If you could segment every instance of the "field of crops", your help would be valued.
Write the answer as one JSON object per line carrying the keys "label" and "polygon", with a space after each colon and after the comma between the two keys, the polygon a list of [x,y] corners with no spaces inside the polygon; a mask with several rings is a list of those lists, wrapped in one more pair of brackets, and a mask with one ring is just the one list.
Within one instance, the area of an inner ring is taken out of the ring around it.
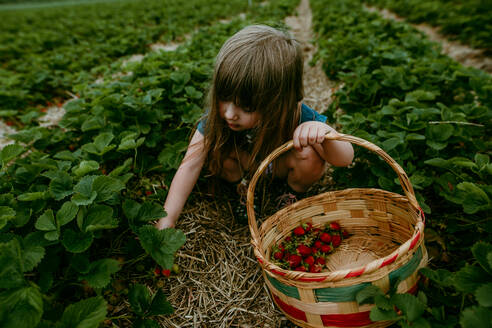
{"label": "field of crops", "polygon": [[[165,215],[162,207],[170,183],[188,145],[188,137],[203,112],[203,100],[209,86],[215,56],[225,40],[241,28],[257,22],[284,28],[286,16],[295,15],[299,0],[215,0],[125,0],[37,1],[25,2],[0,1],[0,120],[16,133],[8,135],[8,144],[0,152],[0,327],[168,327],[161,318],[166,315],[178,328],[185,319],[172,315],[183,303],[171,302],[155,278],[155,265],[168,269],[175,284],[184,270],[194,269],[176,266],[175,253],[186,244],[191,232],[179,229],[155,230],[152,221]],[[442,54],[440,46],[412,27],[411,22],[424,22],[440,27],[444,35],[491,54],[492,7],[488,1],[448,1],[310,0],[316,53],[313,61],[321,61],[326,76],[339,86],[328,108],[317,108],[342,132],[363,138],[380,146],[406,170],[426,217],[426,244],[431,259],[428,267],[423,269],[418,294],[402,298],[393,293],[383,296],[373,290],[357,298],[377,305],[371,312],[372,321],[395,320],[395,327],[492,327],[492,162],[492,75],[463,65]],[[332,170],[336,189],[355,187],[375,187],[401,194],[401,187],[393,171],[371,153],[357,149],[353,167]],[[241,327],[250,324],[242,315],[225,324],[205,318],[187,325],[195,327]],[[63,107],[63,119],[48,127],[39,123],[51,105]],[[409,20],[397,23],[367,10],[367,5],[389,9]],[[265,321],[265,327],[279,327],[281,313],[277,311]],[[155,44],[162,48],[169,43],[177,46],[153,52]],[[192,195],[191,203],[201,202]]]}

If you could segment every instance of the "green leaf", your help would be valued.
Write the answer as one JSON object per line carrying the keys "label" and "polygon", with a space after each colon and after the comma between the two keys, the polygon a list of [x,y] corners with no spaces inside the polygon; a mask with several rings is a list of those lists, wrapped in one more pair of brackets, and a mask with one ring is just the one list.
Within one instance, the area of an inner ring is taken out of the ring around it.
{"label": "green leaf", "polygon": [[55,220],[54,214],[52,209],[48,209],[36,220],[35,224],[35,228],[42,231],[48,231],[57,230],[57,226]]}
{"label": "green leaf", "polygon": [[477,288],[481,285],[489,282],[490,276],[479,266],[475,266],[467,265],[462,267],[459,271],[455,273],[454,278],[454,282],[456,289],[462,292],[467,293],[474,293]]}
{"label": "green leaf", "polygon": [[139,241],[144,249],[159,265],[165,269],[170,269],[173,264],[175,252],[183,245],[186,239],[185,235],[181,230],[177,230],[173,228],[169,228],[161,230],[157,230],[154,226],[147,225],[142,227],[138,231]]}
{"label": "green leaf", "polygon": [[73,193],[72,184],[73,178],[67,173],[62,171],[58,171],[54,179],[50,182],[49,189],[52,195],[56,200],[60,200]]}
{"label": "green leaf", "polygon": [[441,142],[443,142],[450,138],[453,135],[454,129],[453,125],[449,124],[436,124],[432,125],[428,125],[426,131],[426,137],[428,141]]}
{"label": "green leaf", "polygon": [[70,229],[66,229],[63,233],[63,237],[61,241],[62,245],[64,246],[66,250],[72,253],[82,253],[90,247],[92,243],[94,238],[92,232],[86,233],[82,233],[84,232],[77,231]]}
{"label": "green leaf", "polygon": [[24,243],[26,244],[23,250],[23,254],[24,272],[29,272],[33,270],[41,261],[44,258],[45,254],[45,250],[46,249],[41,246],[37,245],[32,245]]}
{"label": "green leaf", "polygon": [[370,315],[370,319],[373,321],[391,321],[399,319],[397,313],[393,310],[386,310],[380,309],[377,307],[373,307],[371,310]]}
{"label": "green leaf", "polygon": [[384,294],[381,289],[377,286],[373,285],[368,285],[367,287],[359,291],[356,295],[356,301],[357,301],[359,305],[366,304],[374,304],[374,299],[376,295]]}
{"label": "green leaf", "polygon": [[479,211],[489,209],[491,205],[490,200],[487,194],[479,187],[475,184],[471,182],[463,182],[457,185],[457,189],[463,192],[464,197],[463,202],[463,208],[466,214],[473,214]]}
{"label": "green leaf", "polygon": [[116,193],[120,192],[125,186],[122,182],[117,179],[107,176],[101,175],[103,176],[97,176],[94,180],[92,184],[92,190],[97,193],[96,201],[101,202],[105,201],[109,199]]}
{"label": "green leaf", "polygon": [[89,205],[93,203],[97,196],[97,194],[95,191],[88,197],[79,193],[74,195],[71,200],[77,205],[80,206]]}
{"label": "green leaf", "polygon": [[393,137],[384,141],[381,146],[387,152],[391,151],[393,149],[400,144],[403,143],[402,140],[398,137]]}
{"label": "green leaf", "polygon": [[450,167],[450,164],[448,160],[445,160],[441,158],[434,158],[424,161],[425,164],[437,167],[446,168]]}
{"label": "green leaf", "polygon": [[72,201],[77,205],[81,206],[85,205],[89,205],[93,203],[97,196],[97,192],[92,190],[92,186],[93,182],[98,176],[92,175],[94,176],[85,176],[78,182],[74,188],[74,191],[77,193],[72,197]]}
{"label": "green leaf", "polygon": [[86,299],[85,299],[74,304],[69,305],[65,310],[60,321],[56,327],[59,328],[97,328],[102,321],[106,318],[107,310],[107,304],[102,296],[98,296]]}
{"label": "green leaf", "polygon": [[33,201],[37,200],[42,199],[45,197],[45,192],[33,192],[29,193],[25,193],[21,194],[16,198],[20,201]]}
{"label": "green leaf", "polygon": [[122,206],[125,216],[130,220],[134,220],[138,218],[138,214],[141,207],[141,205],[137,202],[131,199],[125,199]]}
{"label": "green leaf", "polygon": [[473,306],[467,308],[461,312],[460,323],[463,328],[490,328],[492,319],[492,313],[489,309],[482,307],[477,306]]}
{"label": "green leaf", "polygon": [[25,150],[25,148],[17,144],[11,144],[6,146],[1,150],[0,154],[0,158],[2,162],[2,165],[5,165],[15,158],[22,154]]}
{"label": "green leaf", "polygon": [[412,322],[416,320],[421,317],[425,310],[427,306],[418,298],[412,295],[407,293],[408,294],[396,294],[391,297],[391,301],[397,308],[401,310],[404,315],[406,315],[408,321]]}
{"label": "green leaf", "polygon": [[159,219],[166,216],[166,212],[164,210],[162,205],[150,202],[144,202],[139,209],[138,214],[138,220],[143,221],[148,221],[152,220]]}
{"label": "green leaf", "polygon": [[492,307],[492,283],[488,283],[483,285],[477,288],[476,293],[475,291],[475,296],[479,304],[480,305],[484,307]]}
{"label": "green leaf", "polygon": [[174,313],[174,310],[171,304],[167,299],[165,294],[164,293],[161,289],[158,289],[152,300],[152,301],[148,315],[150,316],[157,315],[166,315]]}
{"label": "green leaf", "polygon": [[77,214],[78,210],[78,206],[73,202],[69,201],[66,201],[62,206],[56,215],[56,219],[59,226],[62,226],[67,224],[73,220]]}
{"label": "green leaf", "polygon": [[443,269],[432,270],[432,269],[425,267],[421,269],[420,268],[420,273],[427,277],[433,281],[443,286],[449,286],[453,284],[452,279],[452,274],[450,271]]}
{"label": "green leaf", "polygon": [[482,242],[478,242],[472,246],[472,252],[475,258],[482,268],[490,274],[492,274],[492,266],[488,260],[488,256],[492,254],[492,245],[488,243]]}
{"label": "green leaf", "polygon": [[47,240],[51,241],[55,241],[59,239],[60,235],[58,231],[54,230],[55,231],[49,231],[44,234],[44,238]]}
{"label": "green leaf", "polygon": [[15,218],[16,212],[16,211],[11,208],[7,206],[0,206],[0,230],[7,225],[7,223]]}
{"label": "green leaf", "polygon": [[119,261],[112,259],[101,259],[90,264],[89,271],[87,274],[79,276],[79,280],[86,280],[91,287],[96,288],[102,288],[107,286],[111,281],[111,275],[115,273],[120,270]]}
{"label": "green leaf", "polygon": [[91,161],[82,161],[73,171],[76,176],[80,177],[85,175],[88,173],[99,169],[99,163],[95,161],[89,160]]}
{"label": "green leaf", "polygon": [[87,232],[104,229],[110,229],[118,227],[118,221],[112,217],[113,213],[113,209],[111,207],[104,205],[95,205],[90,207],[86,215],[83,220],[82,231]]}
{"label": "green leaf", "polygon": [[22,259],[21,247],[17,239],[14,238],[7,243],[0,243],[0,288],[13,288],[20,287],[24,282],[23,268],[21,263]]}
{"label": "green leaf", "polygon": [[43,314],[43,304],[42,295],[38,287],[31,286],[28,286],[19,288],[6,290],[0,293],[0,326],[3,328],[17,328],[21,327],[26,328],[33,328],[37,326],[40,321]]}
{"label": "green leaf", "polygon": [[132,309],[138,316],[144,316],[149,309],[151,304],[151,299],[150,294],[146,286],[139,284],[134,284],[129,290],[128,298]]}

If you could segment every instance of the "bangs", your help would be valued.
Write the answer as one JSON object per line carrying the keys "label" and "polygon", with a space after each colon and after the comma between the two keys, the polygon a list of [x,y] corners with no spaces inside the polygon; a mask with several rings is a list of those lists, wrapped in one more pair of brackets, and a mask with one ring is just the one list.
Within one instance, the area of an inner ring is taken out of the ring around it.
{"label": "bangs", "polygon": [[259,84],[252,81],[258,81],[253,72],[247,72],[243,69],[235,70],[227,70],[223,69],[218,71],[216,78],[216,96],[219,101],[232,102],[237,106],[247,112],[256,112],[261,106],[258,100],[262,97],[259,93],[260,88]]}

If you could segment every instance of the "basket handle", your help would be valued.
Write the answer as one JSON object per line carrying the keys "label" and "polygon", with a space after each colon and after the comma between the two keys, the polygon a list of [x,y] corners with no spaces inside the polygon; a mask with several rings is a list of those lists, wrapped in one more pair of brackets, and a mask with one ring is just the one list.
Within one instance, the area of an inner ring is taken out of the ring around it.
{"label": "basket handle", "polygon": [[[365,148],[377,154],[385,160],[393,169],[397,174],[404,192],[409,202],[416,210],[420,211],[420,207],[416,199],[414,191],[408,176],[398,163],[379,147],[369,141],[350,135],[330,132],[325,136],[325,140],[331,140],[346,141]],[[248,221],[253,239],[256,243],[259,239],[259,234],[258,227],[254,211],[254,193],[257,181],[262,174],[271,162],[285,152],[293,148],[293,141],[291,140],[280,146],[267,156],[259,166],[252,178],[249,185],[247,195],[247,209]]]}

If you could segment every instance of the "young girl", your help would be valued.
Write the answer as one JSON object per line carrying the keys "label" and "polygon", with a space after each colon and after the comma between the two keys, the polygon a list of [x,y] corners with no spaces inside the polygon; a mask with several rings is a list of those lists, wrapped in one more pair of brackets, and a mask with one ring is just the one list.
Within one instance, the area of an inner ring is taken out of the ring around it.
{"label": "young girl", "polygon": [[262,160],[276,148],[293,138],[294,149],[280,157],[274,162],[269,171],[276,178],[286,179],[288,186],[295,192],[304,192],[323,175],[326,162],[336,166],[348,166],[353,160],[353,149],[350,143],[338,141],[325,140],[325,134],[337,132],[325,123],[326,117],[319,114],[302,103],[303,95],[303,64],[302,51],[298,42],[285,32],[263,25],[247,26],[227,40],[217,56],[211,89],[209,93],[208,104],[209,108],[204,118],[200,122],[191,140],[184,158],[172,181],[164,207],[168,215],[155,223],[158,229],[174,227],[185,203],[194,186],[205,163],[211,174],[232,183],[237,183],[248,174],[253,174]]}

